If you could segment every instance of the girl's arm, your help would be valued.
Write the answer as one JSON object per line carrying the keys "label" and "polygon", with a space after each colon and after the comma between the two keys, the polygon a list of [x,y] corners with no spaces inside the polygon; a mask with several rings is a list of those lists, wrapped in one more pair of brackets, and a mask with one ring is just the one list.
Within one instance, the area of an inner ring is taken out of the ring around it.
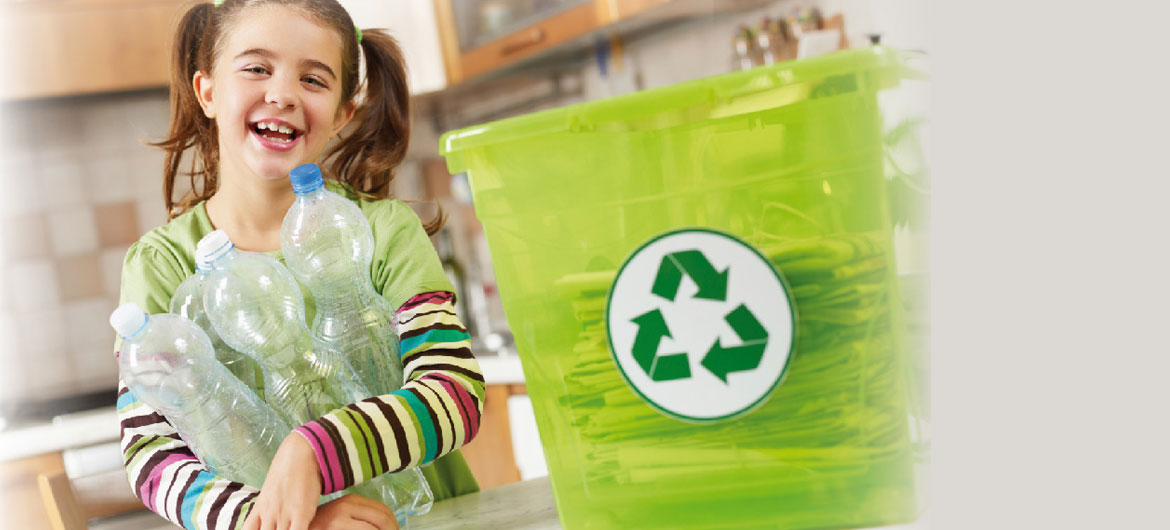
{"label": "girl's arm", "polygon": [[245,518],[252,507],[258,492],[255,488],[214,475],[199,461],[171,424],[163,416],[135,397],[120,379],[117,403],[117,409],[121,427],[121,445],[127,476],[133,492],[148,508],[171,522],[189,530],[234,530],[242,528]]}
{"label": "girl's arm", "polygon": [[402,389],[387,395],[371,397],[333,411],[294,430],[308,441],[315,454],[322,479],[323,494],[333,493],[382,474],[428,463],[468,443],[478,431],[485,390],[483,375],[470,349],[469,336],[454,311],[454,295],[449,292],[431,292],[414,296],[397,311],[400,347],[406,382]]}

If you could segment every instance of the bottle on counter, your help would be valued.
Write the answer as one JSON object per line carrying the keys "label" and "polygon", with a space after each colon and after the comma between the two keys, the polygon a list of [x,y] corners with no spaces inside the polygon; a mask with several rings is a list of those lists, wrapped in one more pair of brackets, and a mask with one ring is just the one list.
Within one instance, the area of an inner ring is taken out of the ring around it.
{"label": "bottle on counter", "polygon": [[741,25],[737,30],[733,40],[736,68],[740,70],[748,70],[759,64],[757,57],[759,56],[757,40],[752,29],[745,25]]}
{"label": "bottle on counter", "polygon": [[110,325],[125,340],[118,359],[122,377],[134,396],[165,416],[196,455],[212,472],[257,488],[262,486],[270,464],[282,440],[292,430],[288,424],[216,359],[216,353],[209,338],[197,324],[181,316],[167,313],[149,316],[132,301],[118,307],[109,318]]}
{"label": "bottle on counter", "polygon": [[762,65],[771,65],[778,61],[777,56],[776,49],[779,42],[779,35],[771,31],[771,21],[769,17],[764,17],[756,34],[755,33],[757,46],[760,51],[761,61]]}

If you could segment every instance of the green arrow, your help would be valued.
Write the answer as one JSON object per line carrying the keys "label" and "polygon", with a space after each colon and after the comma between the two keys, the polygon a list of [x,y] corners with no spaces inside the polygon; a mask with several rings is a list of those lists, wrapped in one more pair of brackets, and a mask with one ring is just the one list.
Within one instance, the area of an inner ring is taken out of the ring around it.
{"label": "green arrow", "polygon": [[697,250],[686,250],[665,255],[660,264],[651,292],[668,300],[673,301],[680,285],[683,273],[690,275],[699,288],[695,297],[722,301],[726,299],[727,284],[729,268],[721,272],[717,271],[701,252]]}
{"label": "green arrow", "polygon": [[654,309],[631,320],[639,326],[633,347],[633,356],[639,365],[655,381],[663,381],[686,378],[690,378],[690,368],[686,353],[658,355],[657,350],[662,338],[672,336],[662,315],[658,309]]}
{"label": "green arrow", "polygon": [[724,318],[744,343],[733,347],[724,347],[718,338],[700,363],[723,382],[728,383],[727,376],[730,372],[753,370],[758,367],[767,344],[768,333],[745,305],[741,304]]}

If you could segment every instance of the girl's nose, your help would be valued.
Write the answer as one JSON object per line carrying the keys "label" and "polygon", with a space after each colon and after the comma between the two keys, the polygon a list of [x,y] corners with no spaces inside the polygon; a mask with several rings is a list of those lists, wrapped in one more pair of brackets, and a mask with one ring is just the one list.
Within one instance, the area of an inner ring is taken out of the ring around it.
{"label": "girl's nose", "polygon": [[295,91],[290,87],[288,83],[278,80],[274,80],[269,84],[265,99],[266,103],[273,104],[280,108],[292,108],[296,106],[296,100]]}

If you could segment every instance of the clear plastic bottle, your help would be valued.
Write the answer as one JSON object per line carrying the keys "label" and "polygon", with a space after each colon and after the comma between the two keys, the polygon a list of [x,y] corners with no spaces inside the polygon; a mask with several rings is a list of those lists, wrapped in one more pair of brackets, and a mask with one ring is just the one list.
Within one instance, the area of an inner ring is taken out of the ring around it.
{"label": "clear plastic bottle", "polygon": [[316,303],[316,313],[311,328],[313,334],[332,347],[342,352],[358,377],[374,394],[381,395],[398,390],[403,385],[403,368],[399,355],[399,343],[394,323],[394,308],[375,289],[368,278],[373,257],[374,241],[367,219],[358,206],[351,201],[324,188],[324,180],[317,164],[304,164],[293,169],[289,176],[297,197],[284,219],[281,231],[281,246],[289,271],[310,290]]}
{"label": "clear plastic bottle", "polygon": [[[206,310],[213,326],[228,345],[257,360],[264,374],[265,400],[292,425],[300,425],[316,419],[335,409],[368,397],[370,393],[355,377],[340,355],[312,335],[305,324],[304,300],[295,279],[278,261],[264,254],[236,250],[224,232],[216,230],[198,242],[197,253],[205,257],[212,270],[204,297]],[[420,471],[413,468],[403,472],[383,475],[351,488],[352,492],[380,500],[395,511],[401,526],[405,525],[405,516],[420,515],[429,511],[434,497]]]}
{"label": "clear plastic bottle", "polygon": [[181,283],[172,296],[169,308],[171,313],[182,316],[194,322],[206,333],[214,348],[215,356],[224,366],[257,395],[263,395],[263,383],[262,372],[255,361],[228,346],[214,329],[207,316],[203,303],[203,295],[206,288],[210,270],[209,266],[197,256],[196,263],[196,272]]}
{"label": "clear plastic bottle", "polygon": [[195,323],[181,316],[167,313],[149,316],[131,301],[116,309],[110,316],[110,324],[124,341],[119,358],[122,378],[137,398],[165,416],[204,464],[214,473],[258,488],[263,484],[269,466],[281,442],[292,428],[218,361],[209,338]]}

